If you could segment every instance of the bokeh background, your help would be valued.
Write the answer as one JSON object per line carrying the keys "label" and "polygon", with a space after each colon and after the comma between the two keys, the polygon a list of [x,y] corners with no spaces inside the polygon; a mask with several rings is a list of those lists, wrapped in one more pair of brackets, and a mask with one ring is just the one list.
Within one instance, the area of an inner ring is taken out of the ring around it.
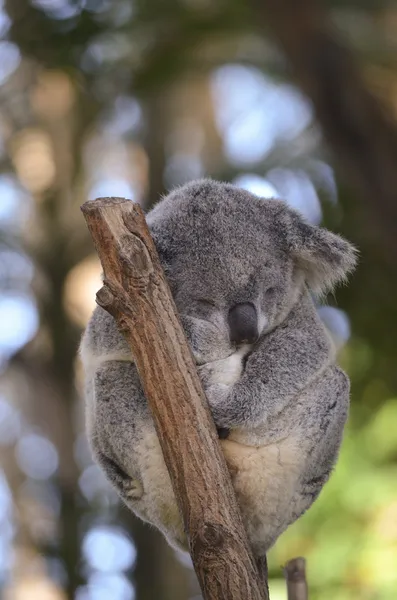
{"label": "bokeh background", "polygon": [[350,283],[319,308],[340,349],[340,359],[352,379],[351,417],[336,472],[314,507],[281,538],[269,555],[271,600],[286,600],[281,567],[291,557],[304,554],[308,562],[308,576],[312,600],[395,600],[397,596],[397,132],[397,5],[389,0],[61,0],[1,0],[0,11],[0,597],[9,600],[192,600],[200,595],[189,561],[171,551],[158,533],[143,525],[123,509],[92,460],[84,436],[81,368],[75,356],[80,336],[93,307],[101,271],[79,208],[86,199],[109,195],[130,197],[147,208],[173,186],[204,175],[229,181],[263,196],[283,197],[314,223],[322,223],[352,240],[361,249],[360,267]]}

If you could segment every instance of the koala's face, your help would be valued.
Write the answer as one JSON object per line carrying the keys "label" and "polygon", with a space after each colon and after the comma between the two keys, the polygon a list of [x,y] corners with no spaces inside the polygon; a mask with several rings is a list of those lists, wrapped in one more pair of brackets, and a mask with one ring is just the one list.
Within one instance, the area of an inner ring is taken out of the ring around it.
{"label": "koala's face", "polygon": [[[296,301],[305,282],[310,283],[310,275],[317,288],[330,286],[336,277],[326,273],[325,262],[327,253],[351,254],[351,262],[353,250],[349,244],[334,234],[308,225],[281,201],[261,199],[235,187],[204,179],[179,188],[158,204],[147,217],[177,307],[196,360],[200,364],[227,357],[240,345],[252,345],[262,335],[283,321]],[[316,245],[312,232],[326,232],[328,247],[310,248],[309,240]],[[333,269],[340,269],[339,279],[349,267],[341,265],[338,257],[333,256]],[[322,254],[313,258],[310,253],[315,254]],[[314,265],[310,271],[310,260]]]}

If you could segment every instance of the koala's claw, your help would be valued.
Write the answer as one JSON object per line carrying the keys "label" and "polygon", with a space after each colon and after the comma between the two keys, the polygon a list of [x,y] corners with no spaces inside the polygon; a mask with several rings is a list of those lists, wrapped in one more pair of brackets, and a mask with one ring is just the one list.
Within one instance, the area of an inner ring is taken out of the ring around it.
{"label": "koala's claw", "polygon": [[219,439],[227,439],[230,433],[230,429],[221,427],[222,428],[217,428],[217,431]]}
{"label": "koala's claw", "polygon": [[142,498],[144,492],[143,487],[141,483],[138,479],[130,479],[124,483],[123,488],[124,494],[127,499],[134,500],[138,500]]}

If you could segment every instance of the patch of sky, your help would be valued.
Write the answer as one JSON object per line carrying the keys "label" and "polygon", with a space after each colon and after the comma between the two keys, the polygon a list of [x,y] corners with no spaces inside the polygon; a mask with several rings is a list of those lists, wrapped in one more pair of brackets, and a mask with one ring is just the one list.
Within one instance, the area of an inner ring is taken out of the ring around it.
{"label": "patch of sky", "polygon": [[[0,470],[0,522],[7,521],[9,517],[12,506],[12,497],[4,472]],[[4,523],[1,523],[1,527],[2,537],[4,537],[5,530],[3,527]],[[12,531],[8,530],[10,535]],[[11,535],[5,537],[11,537]]]}
{"label": "patch of sky", "polygon": [[309,125],[312,119],[312,110],[310,105],[294,86],[276,84],[266,77],[258,69],[230,64],[215,70],[212,76],[212,86],[215,108],[216,120],[223,137],[226,157],[234,164],[243,165],[257,162],[264,158],[278,139],[293,139]]}
{"label": "patch of sky", "polygon": [[265,198],[275,198],[279,197],[277,190],[274,185],[273,185],[266,179],[257,175],[246,173],[248,174],[243,174],[237,177],[233,180],[233,184],[240,188],[244,189],[260,197]]}
{"label": "patch of sky", "polygon": [[89,502],[93,502],[97,499],[102,499],[103,496],[112,495],[113,490],[109,484],[101,470],[96,465],[92,464],[84,469],[79,479],[79,487],[83,495]]}
{"label": "patch of sky", "polygon": [[128,198],[134,200],[136,196],[136,192],[129,182],[123,179],[117,179],[107,178],[98,180],[89,190],[88,198],[91,200],[102,197],[119,197]]}
{"label": "patch of sky", "polygon": [[89,577],[87,586],[79,589],[75,600],[135,600],[136,597],[134,588],[130,581],[121,573],[106,574],[102,573],[94,573]]}
{"label": "patch of sky", "polygon": [[32,5],[46,13],[49,17],[60,20],[69,19],[77,16],[81,13],[83,2],[74,0],[73,1],[63,0],[31,0]]}
{"label": "patch of sky", "polygon": [[8,31],[10,27],[11,23],[11,21],[9,17],[5,11],[3,5],[2,7],[2,2],[0,5],[0,37],[3,37]]}
{"label": "patch of sky", "polygon": [[37,309],[32,297],[25,295],[18,295],[4,294],[0,296],[0,312],[2,319],[0,330],[0,364],[34,337],[37,330],[39,321]]}
{"label": "patch of sky", "polygon": [[30,204],[25,190],[23,190],[14,177],[10,175],[0,175],[0,225],[3,226],[11,227],[18,223],[22,223],[28,218],[29,208]]}
{"label": "patch of sky", "polygon": [[299,212],[310,222],[317,225],[322,221],[322,211],[320,201],[313,183],[306,173],[302,170],[293,170],[277,168],[268,172],[266,176],[270,182],[274,185],[278,192],[279,197],[285,199],[290,206]]}
{"label": "patch of sky", "polygon": [[25,474],[33,479],[41,480],[45,480],[52,476],[56,471],[58,466],[58,454],[54,444],[44,437],[34,433],[30,433],[23,436],[19,441],[16,448],[16,456],[19,467]]}
{"label": "patch of sky", "polygon": [[119,96],[115,101],[108,119],[104,122],[103,129],[105,136],[116,139],[118,139],[127,134],[137,129],[142,122],[143,117],[141,107],[137,100],[132,97],[124,96]]}
{"label": "patch of sky", "polygon": [[253,174],[248,173],[240,175],[234,179],[233,183],[239,187],[247,190],[260,197],[267,198],[277,198],[285,200],[290,206],[299,212],[310,222],[314,224],[320,224],[322,217],[322,212],[320,202],[315,188],[309,177],[302,171],[292,171],[285,169],[273,169],[267,173],[266,178]]}
{"label": "patch of sky", "polygon": [[23,289],[27,290],[33,278],[33,265],[27,256],[17,251],[11,250],[7,248],[2,249],[0,245],[0,289],[5,290],[12,288],[13,289],[19,285],[23,284]]}
{"label": "patch of sky", "polygon": [[345,312],[335,307],[323,305],[317,308],[320,317],[331,334],[337,347],[340,348],[349,340],[351,332],[350,322],[349,318]]}
{"label": "patch of sky", "polygon": [[109,526],[95,526],[85,536],[83,542],[83,553],[88,564],[91,568],[104,573],[112,573],[129,569],[133,566],[136,560],[136,550],[134,545],[121,528]]}
{"label": "patch of sky", "polygon": [[17,46],[13,43],[5,40],[0,40],[0,85],[3,85],[10,76],[16,70],[20,63],[21,57],[20,52]]}

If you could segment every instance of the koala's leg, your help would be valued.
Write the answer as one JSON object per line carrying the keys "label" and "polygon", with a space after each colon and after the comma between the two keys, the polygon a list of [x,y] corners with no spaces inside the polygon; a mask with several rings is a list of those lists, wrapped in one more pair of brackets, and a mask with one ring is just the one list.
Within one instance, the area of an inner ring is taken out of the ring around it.
{"label": "koala's leg", "polygon": [[285,440],[260,447],[248,446],[229,440],[220,440],[229,470],[249,541],[256,557],[263,557],[289,523],[290,503],[297,485],[299,474],[302,469],[302,457],[299,453],[298,439],[291,437]]}
{"label": "koala's leg", "polygon": [[329,476],[337,457],[348,412],[349,388],[347,377],[339,368],[331,366],[318,379],[305,390],[293,405],[289,406],[269,423],[261,446],[249,446],[232,439],[221,441],[249,539],[256,556],[262,556],[273,545],[280,534],[312,504]]}
{"label": "koala's leg", "polygon": [[126,504],[142,499],[143,493],[143,486],[140,480],[129,476],[112,460],[100,451],[97,451],[95,455],[99,465],[104,472],[108,480],[111,484],[116,489],[120,496]]}
{"label": "koala's leg", "polygon": [[302,444],[305,449],[306,460],[304,469],[299,480],[299,485],[293,498],[291,518],[293,522],[308,509],[318,496],[330,476],[337,459],[349,410],[350,383],[345,373],[339,367],[331,366],[325,372],[317,383],[311,386],[300,417],[299,424],[301,432]]}
{"label": "koala's leg", "polygon": [[91,398],[87,398],[87,427],[95,459],[122,499],[133,512],[143,520],[152,524],[162,531],[172,545],[186,549],[186,541],[183,525],[161,449],[135,367],[132,363],[119,361],[102,362],[94,374]]}

